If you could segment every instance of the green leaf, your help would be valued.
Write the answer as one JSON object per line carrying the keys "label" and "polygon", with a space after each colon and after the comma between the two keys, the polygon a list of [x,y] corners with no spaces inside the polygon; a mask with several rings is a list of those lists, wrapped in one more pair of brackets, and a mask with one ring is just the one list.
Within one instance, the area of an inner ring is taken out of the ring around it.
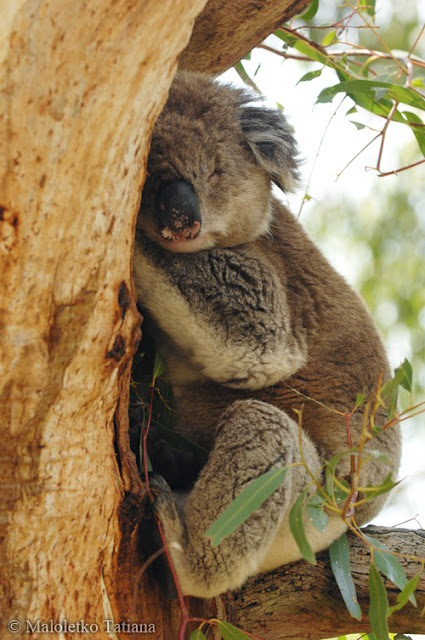
{"label": "green leaf", "polygon": [[[403,592],[404,589],[408,583],[404,570],[397,558],[397,557],[387,552],[391,551],[384,544],[370,536],[364,535],[365,539],[375,548],[373,552],[373,558],[377,568],[382,573]],[[411,592],[409,600],[416,606],[416,599]]]}
{"label": "green leaf", "polygon": [[391,462],[386,454],[381,451],[377,450],[369,449],[364,449],[363,452],[364,455],[370,456],[383,462],[388,465],[391,465]]}
{"label": "green leaf", "polygon": [[227,622],[219,620],[218,623],[218,627],[221,634],[224,640],[249,640],[245,633],[244,633],[239,629]]}
{"label": "green leaf", "polygon": [[332,30],[326,34],[322,40],[321,44],[324,46],[327,46],[331,44],[337,37],[336,30]]}
{"label": "green leaf", "polygon": [[316,560],[315,555],[306,537],[304,526],[304,507],[303,509],[304,502],[308,489],[306,489],[299,497],[291,509],[289,518],[290,528],[296,542],[303,557],[312,564],[316,564]]}
{"label": "green leaf", "polygon": [[414,597],[414,593],[419,583],[422,573],[422,569],[419,573],[409,580],[401,592],[397,597],[397,605],[390,608],[390,614],[402,608],[410,600],[412,603],[412,597],[414,601],[413,603],[416,607],[416,598]]}
{"label": "green leaf", "polygon": [[369,16],[374,17],[375,15],[375,1],[377,0],[360,0],[359,5],[359,9],[363,7],[366,11]]}
{"label": "green leaf", "polygon": [[389,417],[395,414],[397,406],[397,389],[399,385],[411,393],[412,389],[412,378],[413,376],[412,367],[409,361],[406,358],[403,363],[397,368],[395,370],[393,379],[384,384],[381,389],[381,394],[384,399],[387,399],[387,413]]}
{"label": "green leaf", "polygon": [[160,355],[158,350],[156,350],[155,354],[155,358],[153,370],[153,383],[154,385],[156,379],[161,376],[164,371],[165,367],[165,363]]}
{"label": "green leaf", "polygon": [[[425,157],[425,126],[423,122],[420,117],[416,114],[408,111],[404,111],[403,114],[407,119],[407,123],[410,127],[417,141],[421,151]],[[420,126],[411,126],[410,123],[415,124]]]}
{"label": "green leaf", "polygon": [[398,377],[399,375],[399,380],[398,384],[411,393],[412,391],[412,380],[413,374],[412,367],[409,361],[405,359],[401,366],[395,369],[395,376]]}
{"label": "green leaf", "polygon": [[[356,398],[356,402],[355,404],[356,408],[360,407],[364,402],[365,400],[365,394],[363,393],[359,393]],[[356,124],[356,127],[358,123],[352,123],[355,124]]]}
{"label": "green leaf", "polygon": [[[365,128],[367,126],[362,123],[360,123],[356,121],[349,121],[355,126],[357,130],[361,130]],[[363,402],[364,398],[365,397],[361,394],[360,394],[356,397],[362,396],[363,400],[361,400],[360,404]],[[360,406],[361,405],[357,405],[357,400],[356,402],[356,406]]]}
{"label": "green leaf", "polygon": [[369,592],[370,596],[369,619],[372,628],[377,640],[388,640],[389,635],[388,622],[389,606],[386,592],[383,580],[380,575],[373,561],[370,566],[369,579]]}
{"label": "green leaf", "polygon": [[[406,87],[402,87],[392,83],[382,82],[378,82],[373,79],[367,80],[348,80],[333,86],[323,89],[317,101],[320,102],[321,96],[335,96],[337,93],[344,92],[351,97],[363,95],[370,98],[374,98],[376,89],[385,89],[401,102],[425,111],[425,99],[414,91]],[[398,119],[400,122],[400,113]],[[357,102],[356,98],[353,99]]]}
{"label": "green leaf", "polygon": [[332,459],[326,462],[325,477],[326,475],[326,490],[330,496],[333,496],[335,492],[335,483],[334,478],[336,474],[336,469],[337,465],[342,458],[347,455],[350,454],[350,450],[345,450],[330,458]]}
{"label": "green leaf", "polygon": [[224,511],[214,523],[206,531],[205,535],[211,538],[212,546],[217,546],[223,539],[231,534],[238,527],[247,520],[250,515],[265,502],[265,501],[281,484],[287,472],[288,467],[284,467],[278,469],[272,470],[262,475],[254,480],[244,489],[239,494],[235,499]]}
{"label": "green leaf", "polygon": [[302,82],[310,81],[320,76],[322,72],[322,68],[317,70],[313,71],[307,73],[300,78],[296,84],[298,85]]}
{"label": "green leaf", "polygon": [[331,565],[336,581],[348,610],[352,616],[360,621],[362,617],[360,606],[358,602],[354,583],[352,579],[350,565],[348,543],[346,535],[344,534],[330,545],[329,550]]}
{"label": "green leaf", "polygon": [[206,637],[201,630],[197,629],[191,633],[189,640],[206,640]]}
{"label": "green leaf", "polygon": [[372,487],[368,485],[367,489],[368,489],[365,493],[368,499],[371,499],[379,495],[385,494],[398,485],[402,481],[393,482],[391,479],[392,474],[389,473],[382,484],[376,487]]}
{"label": "green leaf", "polygon": [[324,510],[326,499],[318,492],[314,494],[308,503],[306,508],[307,512],[307,515],[315,528],[322,533],[325,532],[328,521],[328,517]]}
{"label": "green leaf", "polygon": [[299,52],[313,60],[327,65],[329,62],[328,56],[325,50],[322,51],[321,45],[312,44],[300,37],[295,32],[289,33],[282,29],[278,29],[274,34],[290,46],[298,50]]}
{"label": "green leaf", "polygon": [[319,4],[319,0],[313,0],[309,5],[306,11],[300,16],[303,20],[308,21],[312,20],[316,14],[318,10]]}

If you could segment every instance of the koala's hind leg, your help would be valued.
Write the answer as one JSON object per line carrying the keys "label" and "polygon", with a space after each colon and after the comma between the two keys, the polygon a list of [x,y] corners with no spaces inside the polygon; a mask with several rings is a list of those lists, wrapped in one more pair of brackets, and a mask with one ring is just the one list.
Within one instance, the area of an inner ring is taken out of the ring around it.
{"label": "koala's hind leg", "polygon": [[[218,426],[216,442],[207,463],[193,489],[186,505],[183,521],[179,518],[171,492],[159,494],[156,505],[156,510],[161,518],[170,552],[184,593],[201,597],[211,597],[227,590],[240,586],[249,576],[258,572],[285,517],[308,480],[304,466],[295,466],[289,470],[282,485],[237,529],[216,547],[212,547],[211,542],[204,534],[208,528],[243,489],[253,480],[269,470],[276,469],[300,460],[298,425],[282,411],[271,405],[255,400],[242,400],[234,403],[227,409]],[[320,469],[321,463],[315,448],[309,439],[303,438],[303,451],[310,469],[316,474]],[[279,540],[280,545],[285,545],[285,540]]]}

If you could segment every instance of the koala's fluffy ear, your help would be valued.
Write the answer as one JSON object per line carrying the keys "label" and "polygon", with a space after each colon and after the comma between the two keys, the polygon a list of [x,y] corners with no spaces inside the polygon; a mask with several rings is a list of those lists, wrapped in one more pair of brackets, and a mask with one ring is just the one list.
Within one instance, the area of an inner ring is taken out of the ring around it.
{"label": "koala's fluffy ear", "polygon": [[299,178],[299,173],[297,167],[297,161],[298,149],[290,127],[285,118],[280,112],[263,107],[243,106],[240,113],[240,117],[243,134],[254,155],[257,162],[277,185],[281,189],[286,192],[295,190]]}

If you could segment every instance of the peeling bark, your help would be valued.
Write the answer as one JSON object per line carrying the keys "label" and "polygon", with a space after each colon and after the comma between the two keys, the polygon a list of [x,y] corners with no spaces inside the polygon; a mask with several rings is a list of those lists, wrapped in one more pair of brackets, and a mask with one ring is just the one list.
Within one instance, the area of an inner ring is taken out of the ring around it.
{"label": "peeling bark", "polygon": [[246,0],[209,0],[201,14],[197,18],[189,44],[180,59],[180,67],[217,74],[221,73],[235,64],[279,26],[295,15],[301,13],[305,7],[309,4],[310,0]]}

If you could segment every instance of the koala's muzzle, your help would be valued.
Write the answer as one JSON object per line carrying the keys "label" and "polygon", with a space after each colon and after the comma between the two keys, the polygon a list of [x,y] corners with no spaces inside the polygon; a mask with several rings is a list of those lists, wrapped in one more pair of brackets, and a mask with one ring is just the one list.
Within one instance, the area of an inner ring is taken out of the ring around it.
{"label": "koala's muzzle", "polygon": [[171,241],[196,238],[201,228],[201,216],[197,199],[195,192],[190,184],[182,180],[173,180],[173,181],[161,183],[156,193],[156,200],[155,204],[157,216],[157,222],[158,230],[162,237]]}

